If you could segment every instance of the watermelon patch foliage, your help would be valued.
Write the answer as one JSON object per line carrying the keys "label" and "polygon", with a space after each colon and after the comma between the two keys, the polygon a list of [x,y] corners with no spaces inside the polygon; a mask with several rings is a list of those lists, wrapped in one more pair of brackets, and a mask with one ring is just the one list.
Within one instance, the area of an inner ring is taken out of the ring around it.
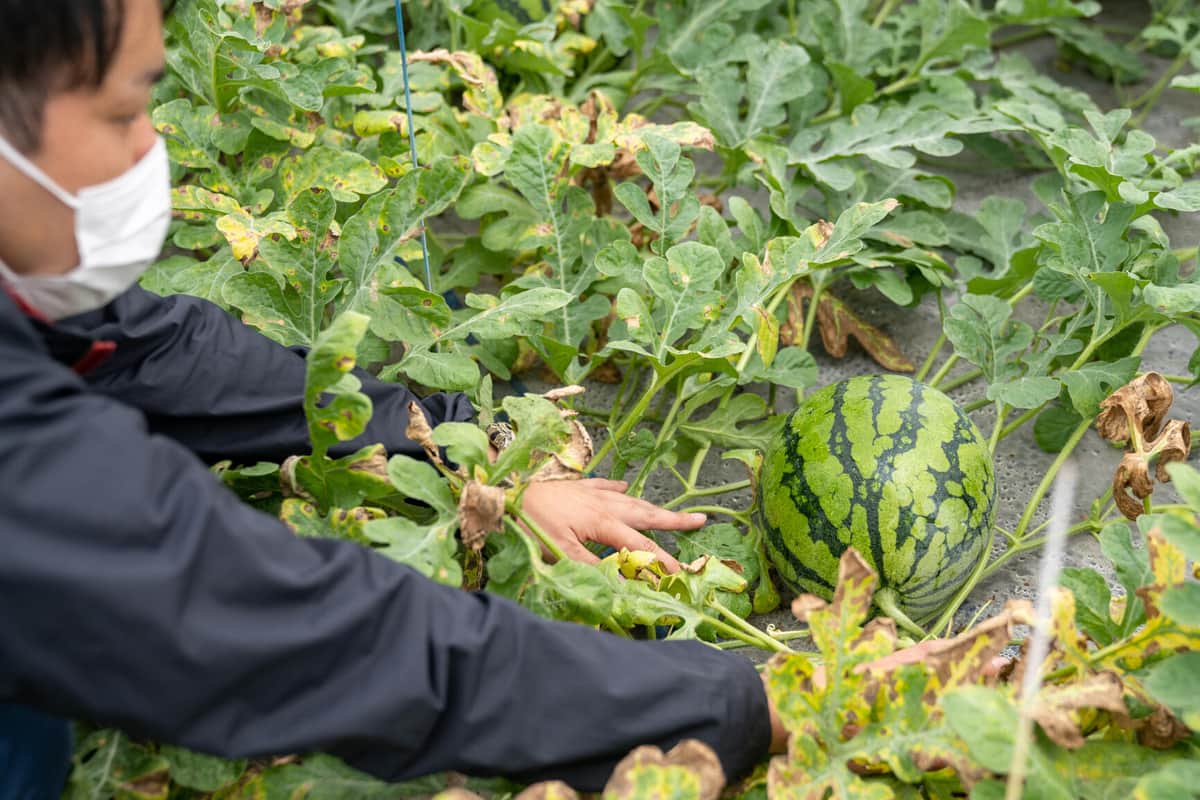
{"label": "watermelon patch foliage", "polygon": [[[1200,619],[1190,562],[1200,558],[1200,475],[1186,466],[1183,421],[1169,431],[1138,416],[1143,351],[1167,328],[1200,334],[1195,240],[1171,242],[1171,222],[1200,212],[1199,144],[1168,148],[1142,127],[1160,103],[1200,91],[1200,6],[1193,0],[1154,0],[1137,26],[1115,27],[1093,0],[732,0],[408,0],[411,108],[406,108],[390,0],[180,0],[167,22],[168,64],[152,113],[172,157],[175,211],[167,254],[142,280],[151,291],[204,296],[282,344],[310,347],[306,402],[313,450],[278,464],[217,464],[214,477],[303,536],[346,537],[450,585],[497,592],[539,613],[633,637],[699,638],[721,647],[753,646],[776,653],[765,673],[793,742],[725,796],[764,798],[1001,798],[1006,790],[1020,713],[1033,713],[1037,731],[1023,773],[1026,798],[1194,797],[1200,765],[1195,677]],[[436,776],[409,784],[383,785],[324,755],[231,762],[80,725],[70,798],[466,796],[571,797],[570,789]],[[1047,491],[1100,415],[1127,451],[1125,467],[1069,533],[1096,536],[1120,586],[1091,571],[1066,569],[1053,603],[1052,651],[1035,708],[1017,707],[1015,676],[994,677],[986,662],[1025,634],[1028,609],[1015,603],[983,623],[962,609],[979,583],[1044,542]],[[522,492],[535,480],[591,473],[625,480],[670,508],[706,512],[713,522],[676,543],[689,568],[673,575],[640,553],[612,553],[594,567],[567,561],[521,509]],[[921,459],[954,441],[989,459],[1006,439],[1026,430],[1054,458],[1010,530],[994,524],[996,477],[963,456],[903,502],[864,477],[889,452],[881,438],[910,436]],[[377,445],[334,460],[328,450],[363,431],[372,411],[354,369],[418,389],[467,392],[479,421],[409,428],[429,458],[390,457]],[[709,798],[722,790],[703,751],[632,752],[604,796]],[[860,475],[830,471],[844,486],[830,495],[784,479],[778,453],[826,446],[844,442]],[[989,196],[969,215],[954,205],[962,170],[1027,179],[1033,194]],[[923,353],[891,338],[863,297],[897,315],[936,314],[940,335]],[[859,379],[861,409],[818,368],[856,347],[894,375]],[[1054,48],[1056,64],[1110,83],[1116,103],[1068,87],[1025,57],[1022,41]],[[824,551],[784,556],[783,490],[809,526],[823,526]],[[869,665],[925,634],[945,640],[918,663],[882,670]],[[913,381],[961,400],[907,422],[898,409],[920,407]],[[799,590],[789,631],[760,625],[789,583]],[[1169,477],[1184,503],[1154,505],[1151,489]],[[959,500],[976,536],[942,525]],[[1164,384],[1200,381],[1196,354]],[[920,535],[912,512],[921,502],[936,506]],[[427,237],[433,284],[425,284],[420,233]],[[878,606],[909,618],[901,637]],[[409,109],[420,167],[409,160]]]}

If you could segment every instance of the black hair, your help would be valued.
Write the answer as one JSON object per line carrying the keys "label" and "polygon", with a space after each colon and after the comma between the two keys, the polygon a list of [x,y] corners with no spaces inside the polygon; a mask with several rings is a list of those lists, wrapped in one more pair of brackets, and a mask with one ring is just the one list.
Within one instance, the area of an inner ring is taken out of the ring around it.
{"label": "black hair", "polygon": [[28,152],[39,147],[45,101],[52,93],[84,87],[98,87],[105,79],[118,47],[125,17],[125,0],[0,0],[0,132],[18,149]]}

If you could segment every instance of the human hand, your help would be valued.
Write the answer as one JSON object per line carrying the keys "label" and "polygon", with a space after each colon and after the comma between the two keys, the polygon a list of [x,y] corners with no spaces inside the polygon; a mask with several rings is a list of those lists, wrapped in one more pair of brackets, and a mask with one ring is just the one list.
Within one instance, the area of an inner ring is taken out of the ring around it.
{"label": "human hand", "polygon": [[597,563],[600,559],[584,546],[586,542],[593,541],[619,549],[640,550],[652,552],[671,573],[681,568],[679,562],[640,531],[649,529],[679,531],[694,530],[704,526],[705,515],[668,511],[644,500],[624,494],[628,487],[627,482],[592,478],[588,479],[533,482],[525,491],[522,500],[522,509],[559,547],[570,559],[586,563]]}

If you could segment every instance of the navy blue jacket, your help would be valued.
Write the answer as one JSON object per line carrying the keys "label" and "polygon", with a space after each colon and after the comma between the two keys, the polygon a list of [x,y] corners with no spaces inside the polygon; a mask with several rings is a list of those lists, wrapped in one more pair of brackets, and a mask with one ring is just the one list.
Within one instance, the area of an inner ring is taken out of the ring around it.
{"label": "navy blue jacket", "polygon": [[[161,298],[136,287],[105,308],[52,325],[37,321],[0,290],[0,699],[229,757],[326,750],[379,777],[396,780],[447,769],[526,780],[560,778],[585,791],[600,788],[614,764],[633,746],[699,738],[714,747],[731,779],[765,756],[770,732],[762,684],[750,662],[694,642],[632,642],[582,626],[543,620],[503,598],[439,586],[410,569],[350,542],[296,538],[280,521],[243,503],[210,474],[205,460],[274,460],[309,450],[302,408],[304,357],[259,335],[211,303],[187,296]],[[365,437],[342,448],[380,441],[392,452],[419,453],[405,437],[407,389],[366,379],[375,414]],[[462,396],[435,395],[421,401],[433,421],[467,418],[472,411]]]}

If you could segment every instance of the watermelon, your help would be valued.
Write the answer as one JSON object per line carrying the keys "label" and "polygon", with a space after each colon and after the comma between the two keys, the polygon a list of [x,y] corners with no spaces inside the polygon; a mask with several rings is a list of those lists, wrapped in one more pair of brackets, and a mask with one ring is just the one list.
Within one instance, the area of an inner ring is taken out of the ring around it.
{"label": "watermelon", "polygon": [[876,605],[911,631],[913,620],[928,620],[946,605],[984,556],[989,545],[996,490],[993,461],[986,439],[958,405],[940,391],[903,376],[879,375],[852,378],[827,386],[808,397],[789,415],[781,435],[765,453],[761,479],[761,513],[768,555],[784,581],[794,590],[832,598],[841,554],[852,545],[880,574]]}

